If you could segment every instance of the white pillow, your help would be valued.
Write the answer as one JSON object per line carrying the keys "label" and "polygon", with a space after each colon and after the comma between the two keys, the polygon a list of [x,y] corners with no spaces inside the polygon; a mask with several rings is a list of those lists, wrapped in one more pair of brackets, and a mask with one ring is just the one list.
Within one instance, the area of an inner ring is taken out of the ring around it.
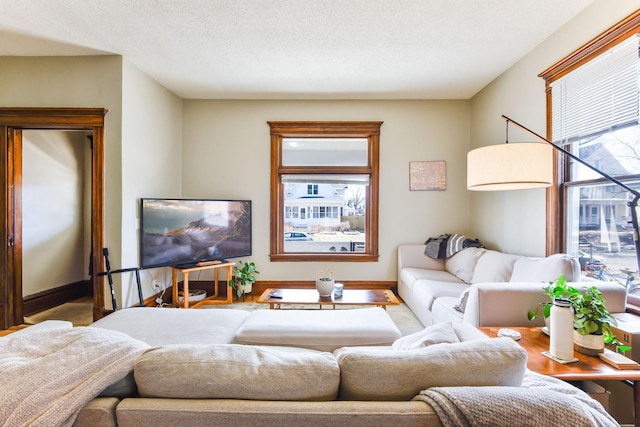
{"label": "white pillow", "polygon": [[467,248],[460,251],[445,260],[445,270],[454,275],[466,283],[470,283],[472,279],[475,268],[479,259],[487,250],[483,248],[479,248],[471,247],[472,248]]}
{"label": "white pillow", "polygon": [[469,294],[471,288],[467,288],[461,295],[454,306],[452,307],[456,310],[463,313],[465,312],[467,302]]}
{"label": "white pillow", "polygon": [[442,343],[455,343],[460,341],[454,331],[452,322],[444,322],[430,326],[421,331],[405,336],[396,340],[392,345],[392,350],[412,350],[426,347],[430,345]]}

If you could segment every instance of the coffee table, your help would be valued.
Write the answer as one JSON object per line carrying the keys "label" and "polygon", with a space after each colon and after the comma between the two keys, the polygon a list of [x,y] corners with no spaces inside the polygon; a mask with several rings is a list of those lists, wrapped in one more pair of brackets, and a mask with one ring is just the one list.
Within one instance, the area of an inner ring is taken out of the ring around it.
{"label": "coffee table", "polygon": [[[372,305],[384,308],[388,305],[398,305],[399,301],[390,289],[344,289],[342,297],[336,299],[333,295],[329,297],[320,297],[316,289],[286,289],[268,288],[262,294],[257,301],[258,303],[269,304],[270,309],[278,309],[285,304],[308,305],[319,305],[321,310],[324,305],[330,305],[335,309],[335,305]],[[272,296],[277,294],[279,297]]]}
{"label": "coffee table", "polygon": [[[539,328],[509,327],[520,332],[522,336],[517,342],[527,351],[528,355],[527,367],[532,371],[567,381],[592,380],[618,380],[633,383],[633,393],[635,426],[640,427],[640,370],[635,370],[618,369],[602,361],[599,357],[586,355],[578,352],[574,352],[577,362],[563,364],[556,362],[542,354],[543,351],[549,351],[550,338]],[[477,328],[490,337],[496,337],[500,327],[482,327]]]}

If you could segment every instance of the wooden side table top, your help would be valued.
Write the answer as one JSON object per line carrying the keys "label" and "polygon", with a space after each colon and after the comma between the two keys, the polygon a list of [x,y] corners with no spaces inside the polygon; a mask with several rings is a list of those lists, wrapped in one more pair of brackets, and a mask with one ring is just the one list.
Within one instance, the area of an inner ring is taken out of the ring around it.
{"label": "wooden side table top", "polygon": [[[640,370],[630,370],[618,369],[602,361],[599,357],[586,355],[575,351],[574,356],[579,360],[573,363],[563,364],[556,362],[541,353],[549,350],[550,339],[539,327],[532,328],[512,327],[511,329],[519,331],[523,336],[517,342],[528,351],[528,359],[527,366],[531,371],[565,380],[640,380]],[[500,327],[482,327],[477,328],[491,337],[496,337]]]}
{"label": "wooden side table top", "polygon": [[[333,295],[328,297],[320,297],[316,289],[285,289],[267,288],[256,302],[270,304],[271,308],[284,304],[319,305],[372,305],[383,307],[387,305],[396,305],[400,303],[391,290],[385,289],[344,289],[342,297],[336,299]],[[272,292],[278,294],[281,298],[275,298],[271,297]]]}

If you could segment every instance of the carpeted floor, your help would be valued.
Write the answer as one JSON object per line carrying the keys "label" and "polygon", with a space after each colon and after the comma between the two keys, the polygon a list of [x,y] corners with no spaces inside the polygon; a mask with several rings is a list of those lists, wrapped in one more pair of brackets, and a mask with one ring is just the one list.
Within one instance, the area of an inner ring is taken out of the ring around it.
{"label": "carpeted floor", "polygon": [[[76,326],[86,326],[92,322],[92,310],[93,304],[86,302],[71,302],[24,318],[26,324],[33,324],[48,320],[65,320],[70,321]],[[400,330],[404,336],[425,329],[422,325],[404,303],[396,306],[388,306],[387,311],[389,315]],[[268,309],[268,305],[248,301],[246,302],[235,302],[229,305],[225,305],[207,306],[202,309],[240,309],[250,311],[264,309]],[[370,306],[354,306],[346,305],[342,306],[338,305],[335,309],[355,309],[368,307]],[[310,309],[309,306],[286,305],[283,309]]]}

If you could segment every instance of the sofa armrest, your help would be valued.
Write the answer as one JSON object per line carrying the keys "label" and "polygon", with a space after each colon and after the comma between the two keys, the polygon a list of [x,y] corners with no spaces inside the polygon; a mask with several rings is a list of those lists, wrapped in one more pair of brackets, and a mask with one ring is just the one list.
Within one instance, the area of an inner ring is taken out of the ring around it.
{"label": "sofa armrest", "polygon": [[[478,327],[504,326],[509,327],[525,327],[544,326],[542,316],[532,321],[528,321],[527,314],[528,310],[535,310],[538,304],[549,302],[548,298],[542,290],[543,283],[531,282],[522,282],[512,283],[484,283],[472,285],[469,290],[469,294],[464,312],[463,321]],[[611,313],[624,312],[626,308],[626,289],[616,283],[598,281],[596,282],[588,282],[588,287],[595,285],[603,294],[607,308]],[[574,282],[569,284],[577,289],[581,289],[587,286],[587,283]]]}

